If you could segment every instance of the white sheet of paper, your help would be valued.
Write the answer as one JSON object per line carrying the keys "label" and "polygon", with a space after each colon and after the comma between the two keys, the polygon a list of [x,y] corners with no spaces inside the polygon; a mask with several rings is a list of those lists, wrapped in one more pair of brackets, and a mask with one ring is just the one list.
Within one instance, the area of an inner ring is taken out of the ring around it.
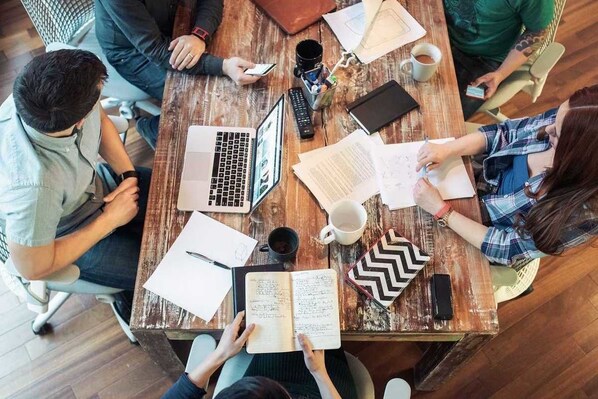
{"label": "white sheet of paper", "polygon": [[[307,160],[316,155],[323,156],[327,151],[334,150],[333,146],[348,141],[353,140],[358,137],[354,133],[358,131],[365,133],[363,130],[359,129],[340,140],[338,143],[331,145],[323,147],[318,148],[310,151],[299,154],[298,155],[301,162],[307,161]],[[370,135],[369,136],[372,141],[374,145],[385,145],[379,133],[375,132]]]}
{"label": "white sheet of paper", "polygon": [[342,199],[352,199],[358,202],[362,203],[379,192],[374,164],[371,155],[371,148],[374,147],[373,142],[363,130],[356,130],[347,138],[332,146],[324,152],[317,153],[313,156],[308,156],[307,160],[293,166],[296,175],[303,181],[325,210],[330,212],[334,203]]}
{"label": "white sheet of paper", "polygon": [[257,243],[257,241],[199,212],[194,212],[184,228],[154,272],[144,285],[146,289],[189,311],[207,322],[212,319],[232,285],[231,271],[224,269],[190,256],[185,251],[196,252],[232,267],[244,266]]}
{"label": "white sheet of paper", "polygon": [[423,37],[426,33],[425,29],[395,0],[386,0],[380,5],[372,24],[368,27],[368,19],[377,6],[377,0],[365,0],[365,4],[361,2],[336,12],[327,14],[323,16],[337,37],[342,46],[345,50],[354,52],[361,62],[367,64],[394,50]]}
{"label": "white sheet of paper", "polygon": [[[417,163],[417,154],[424,141],[394,144],[374,147],[372,153],[376,169],[376,173],[382,201],[392,210],[404,208],[416,205],[412,193],[414,187],[421,174],[414,170]],[[431,183],[438,188],[443,199],[450,199],[472,197],[476,194],[470,180],[461,157],[453,157],[444,162],[442,166],[429,172],[428,177]],[[428,142],[439,144],[454,140],[454,138],[432,140]]]}

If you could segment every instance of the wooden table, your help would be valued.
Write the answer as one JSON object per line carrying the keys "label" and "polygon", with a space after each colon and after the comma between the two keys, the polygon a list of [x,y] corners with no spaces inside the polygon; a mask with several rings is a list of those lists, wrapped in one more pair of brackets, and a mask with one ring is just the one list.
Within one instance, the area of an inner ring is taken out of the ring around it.
{"label": "wooden table", "polygon": [[[290,105],[286,110],[285,142],[282,181],[252,216],[217,214],[209,215],[263,243],[271,229],[288,225],[300,234],[300,247],[295,265],[296,270],[334,267],[339,276],[342,338],[346,340],[432,341],[414,370],[418,390],[434,390],[499,330],[488,264],[480,252],[448,229],[438,228],[430,215],[416,207],[390,212],[377,195],[364,203],[370,215],[366,231],[360,242],[350,246],[321,246],[315,238],[326,222],[326,216],[307,189],[292,172],[291,166],[298,162],[298,154],[336,142],[358,128],[343,107],[356,98],[392,79],[397,80],[421,105],[420,110],[411,112],[380,132],[386,144],[422,140],[425,132],[432,138],[464,135],[464,126],[441,0],[401,0],[402,5],[427,29],[427,35],[420,40],[436,44],[444,54],[438,73],[428,83],[417,83],[399,72],[399,61],[408,57],[410,44],[368,65],[355,66],[337,73],[340,83],[332,107],[314,116],[316,135],[312,141],[299,141]],[[185,224],[191,213],[177,211],[176,204],[188,126],[194,124],[241,126],[257,126],[280,95],[296,84],[292,75],[295,45],[306,38],[320,39],[324,48],[324,62],[331,67],[340,58],[341,47],[326,23],[320,22],[293,36],[288,36],[248,0],[226,0],[223,21],[208,50],[223,57],[239,56],[258,62],[274,62],[278,65],[270,75],[250,87],[237,87],[230,79],[169,73],[166,85],[138,273],[131,327],[145,350],[175,379],[184,368],[174,352],[168,340],[188,340],[205,331],[217,336],[232,319],[232,294],[228,295],[214,318],[207,323],[142,288]],[[343,273],[366,249],[391,227],[432,255],[432,261],[413,281],[387,313],[366,301],[342,280]],[[449,273],[452,279],[454,319],[450,321],[435,321],[431,315],[429,279],[433,273]],[[175,36],[188,32],[192,19],[192,0],[184,0],[178,10]],[[477,198],[451,201],[454,208],[470,218],[481,220]],[[266,255],[255,250],[248,264],[267,263]],[[338,0],[339,10],[358,0]]]}

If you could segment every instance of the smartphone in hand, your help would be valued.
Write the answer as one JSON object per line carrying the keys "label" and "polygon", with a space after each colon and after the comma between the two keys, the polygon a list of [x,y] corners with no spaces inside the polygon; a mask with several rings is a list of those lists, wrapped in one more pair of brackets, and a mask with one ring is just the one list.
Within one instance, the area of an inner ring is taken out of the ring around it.
{"label": "smartphone in hand", "polygon": [[276,65],[277,64],[255,64],[257,65],[253,68],[246,69],[244,72],[245,74],[254,76],[258,76],[262,77],[265,76],[273,70]]}
{"label": "smartphone in hand", "polygon": [[485,94],[487,87],[485,84],[480,84],[480,85],[476,87],[477,86],[468,85],[466,89],[466,96],[473,98],[480,99],[485,99]]}

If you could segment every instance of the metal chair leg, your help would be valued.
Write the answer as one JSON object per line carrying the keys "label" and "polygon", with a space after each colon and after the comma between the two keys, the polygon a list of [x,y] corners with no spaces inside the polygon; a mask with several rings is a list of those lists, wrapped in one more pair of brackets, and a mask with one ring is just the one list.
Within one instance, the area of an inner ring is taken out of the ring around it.
{"label": "metal chair leg", "polygon": [[137,340],[131,331],[129,326],[125,320],[120,316],[115,306],[116,299],[113,295],[105,294],[96,295],[97,300],[103,303],[110,304],[118,322],[121,328],[125,334],[129,339],[132,344],[137,344]]}
{"label": "metal chair leg", "polygon": [[48,311],[42,314],[39,314],[35,319],[32,324],[32,329],[35,335],[39,334],[43,335],[46,331],[45,331],[44,327],[49,320],[64,303],[71,295],[70,293],[62,292],[58,292],[50,301],[48,305]]}

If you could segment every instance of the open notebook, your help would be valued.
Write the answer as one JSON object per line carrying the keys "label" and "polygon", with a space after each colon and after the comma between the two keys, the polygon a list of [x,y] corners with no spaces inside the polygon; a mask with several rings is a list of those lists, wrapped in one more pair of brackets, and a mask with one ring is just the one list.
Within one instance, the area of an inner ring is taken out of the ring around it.
{"label": "open notebook", "polygon": [[337,277],[336,271],[329,269],[316,270],[292,272],[262,272],[248,273],[246,277],[246,325],[253,323],[257,326],[247,341],[247,353],[266,353],[300,351],[301,349],[296,334],[303,333],[308,337],[315,349],[337,349],[341,346]]}

